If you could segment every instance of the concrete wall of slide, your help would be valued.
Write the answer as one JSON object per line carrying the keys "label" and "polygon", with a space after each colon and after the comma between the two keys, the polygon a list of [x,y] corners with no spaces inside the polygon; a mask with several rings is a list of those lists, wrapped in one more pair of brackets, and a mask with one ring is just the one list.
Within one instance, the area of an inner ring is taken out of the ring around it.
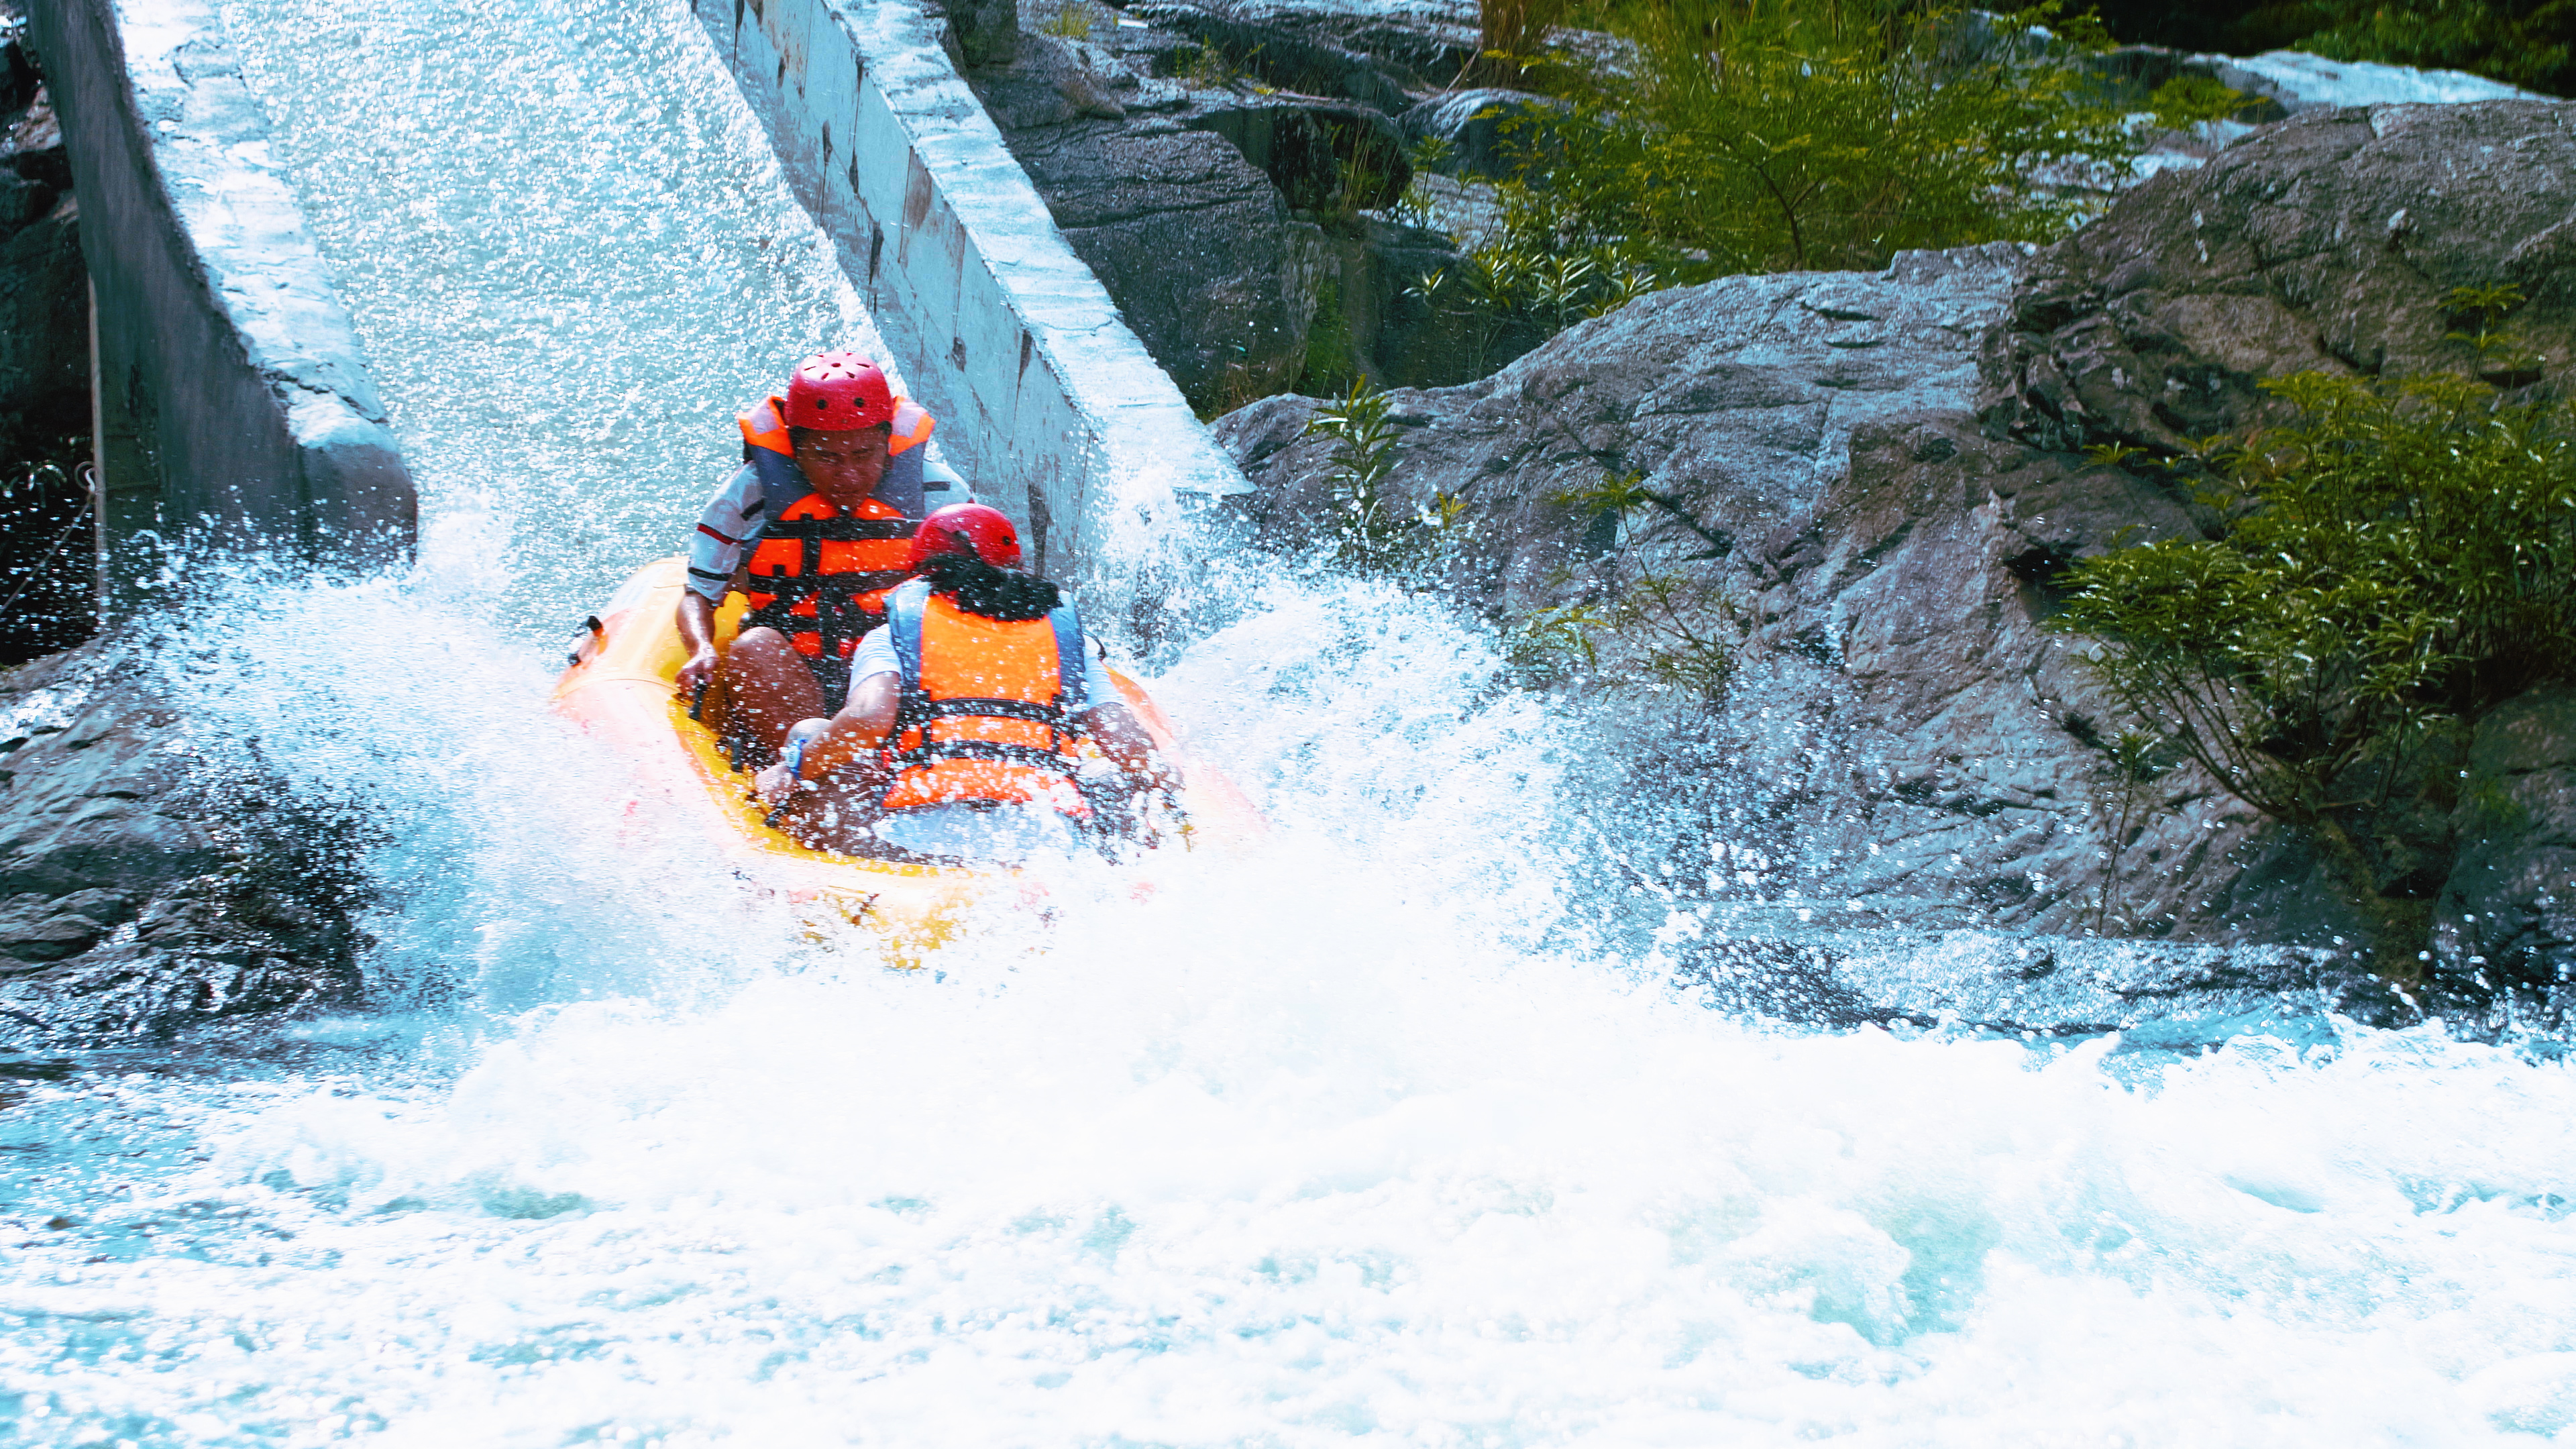
{"label": "concrete wall of slide", "polygon": [[291,188],[269,158],[265,119],[250,97],[218,16],[204,0],[31,0],[28,30],[65,130],[95,306],[102,557],[111,597],[130,604],[149,591],[170,548],[201,545],[262,547],[316,566],[366,566],[408,556],[416,528],[416,495],[364,362],[354,328],[306,231]]}
{"label": "concrete wall of slide", "polygon": [[1128,482],[1166,482],[1176,494],[1212,498],[1251,491],[1061,235],[1044,203],[941,46],[942,27],[908,0],[692,0],[763,120],[800,198],[832,237],[915,395],[939,417],[939,437],[980,498],[1010,511],[1036,542],[1041,571],[1065,577],[1086,558],[1085,539]]}

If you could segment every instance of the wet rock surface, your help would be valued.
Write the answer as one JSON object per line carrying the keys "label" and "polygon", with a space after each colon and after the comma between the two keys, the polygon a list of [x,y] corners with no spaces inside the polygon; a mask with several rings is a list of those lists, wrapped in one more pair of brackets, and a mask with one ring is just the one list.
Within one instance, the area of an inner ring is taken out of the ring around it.
{"label": "wet rock surface", "polygon": [[1327,390],[1360,373],[1394,383],[1451,383],[1484,372],[1535,338],[1465,339],[1458,318],[1438,315],[1410,291],[1422,276],[1459,260],[1448,235],[1400,223],[1388,213],[1412,181],[1411,141],[1396,119],[1419,108],[1474,53],[1474,10],[1445,18],[1364,7],[1142,3],[1072,28],[1032,12],[1009,55],[988,48],[964,73],[1076,251],[1093,269],[1140,337],[1194,405],[1211,412],[1291,389]]}
{"label": "wet rock surface", "polygon": [[[2308,369],[2386,378],[2439,370],[2476,371],[2507,387],[2566,372],[2576,324],[2576,116],[2565,103],[2504,101],[2465,106],[2394,106],[2309,113],[2231,147],[2203,168],[2155,177],[2097,223],[2050,250],[2016,300],[2012,325],[1995,336],[1987,417],[2034,446],[2069,449],[2113,441],[2169,454],[2186,450],[2192,439],[2280,417],[2283,404],[2259,391],[2261,381]],[[2511,316],[2517,357],[2482,359],[2445,301],[2456,287],[2516,286],[2530,301]]]}
{"label": "wet rock surface", "polygon": [[22,38],[0,39],[0,664],[19,662],[78,642],[90,633],[90,552],[82,527],[91,503],[77,471],[90,429],[87,276],[81,252],[79,212],[58,118]]}
{"label": "wet rock surface", "polygon": [[1690,916],[1663,951],[1677,981],[1718,1010],[1803,1024],[1960,1029],[2025,1037],[2072,1038],[2118,1032],[2134,1047],[2189,1048],[2253,1031],[2304,1042],[2329,1039],[2334,1016],[2387,1027],[2421,1019],[2417,1007],[2339,952],[2273,945],[2217,946],[1973,929],[1940,931],[1837,923],[1838,911],[1721,908]]}
{"label": "wet rock surface", "polygon": [[[1396,472],[1414,494],[1447,493],[1470,503],[1474,527],[1449,560],[1449,584],[1482,610],[1498,615],[1563,602],[1593,586],[1586,570],[1633,546],[1562,496],[1629,472],[1662,500],[1636,520],[1636,543],[1672,560],[1732,557],[1736,542],[1774,530],[1848,469],[1854,433],[1871,425],[1970,407],[1983,337],[2003,317],[2028,255],[2013,245],[1907,255],[1883,274],[1794,274],[1738,278],[1651,294],[1610,315],[1575,327],[1481,381],[1448,388],[1398,391]],[[1304,433],[1323,401],[1273,396],[1218,420],[1214,431],[1260,486],[1245,508],[1264,539],[1293,552],[1308,549],[1332,519],[1327,443]]]}
{"label": "wet rock surface", "polygon": [[[1906,257],[1887,273],[1738,279],[1651,297],[1570,331],[1479,384],[1396,394],[1398,481],[1418,503],[1445,491],[1469,505],[1439,572],[1444,587],[1508,627],[1548,608],[1617,599],[1643,575],[1707,579],[1730,601],[1697,621],[1739,650],[1728,705],[1712,716],[1666,691],[1596,697],[1632,764],[1638,866],[1715,900],[1801,895],[1908,923],[2169,939],[2218,949],[2282,943],[2349,958],[2366,934],[2303,842],[2171,761],[2136,779],[2113,768],[2107,737],[2120,726],[2073,653],[2082,642],[2045,629],[2066,564],[2120,543],[2191,535],[2213,521],[2158,469],[2098,464],[2078,449],[2104,441],[2156,448],[2269,418],[2260,380],[2311,367],[2395,376],[2468,364],[2444,304],[2451,287],[2517,285],[2532,299],[2508,319],[2563,377],[2570,320],[2554,250],[2576,212],[2567,107],[2508,102],[2315,112],[2240,141],[2207,167],[2160,176],[2073,239],[2029,258],[2010,248]],[[2435,943],[2444,979],[2465,984],[2446,1009],[2479,1011],[2476,973],[2552,982],[2570,948],[2565,902],[2576,899],[2576,716],[2549,695],[2487,722],[2458,827],[2464,849],[2440,904]],[[1271,397],[1220,420],[1217,434],[1260,487],[1246,514],[1279,547],[1306,550],[1330,515],[1327,447],[1302,432],[1317,403]],[[1625,473],[1647,490],[1624,514],[1571,506],[1580,490]],[[1754,871],[1707,859],[1711,840],[1758,855]]]}
{"label": "wet rock surface", "polygon": [[354,819],[299,805],[232,742],[209,750],[149,684],[147,664],[128,647],[101,640],[0,674],[0,954],[0,1043],[37,1046],[167,1035],[220,1019],[349,1003],[358,991],[359,915],[369,891],[354,861],[365,831]]}
{"label": "wet rock surface", "polygon": [[2461,851],[2437,906],[2434,931],[2438,953],[2474,975],[2543,996],[2565,996],[2576,961],[2576,688],[2561,684],[2535,689],[2481,721],[2469,752],[2469,781],[2453,820]]}

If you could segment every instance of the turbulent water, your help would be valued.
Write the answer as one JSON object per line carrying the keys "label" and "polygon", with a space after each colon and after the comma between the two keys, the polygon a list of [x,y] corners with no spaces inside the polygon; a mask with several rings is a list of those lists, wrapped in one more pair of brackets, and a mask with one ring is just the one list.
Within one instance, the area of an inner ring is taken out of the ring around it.
{"label": "turbulent water", "polygon": [[231,0],[226,7],[423,481],[428,546],[411,577],[285,594],[199,629],[183,680],[214,732],[258,733],[272,766],[383,821],[372,972],[402,1009],[306,1025],[264,1055],[159,1057],[22,1093],[0,1121],[0,1443],[32,1445],[1340,1445],[2453,1445],[2576,1439],[2576,1087],[2563,1067],[2422,1032],[2345,1032],[2321,1049],[2250,1038],[2198,1057],[1760,1028],[1703,1008],[1623,957],[1595,889],[1580,866],[1579,733],[1500,681],[1486,641],[1424,605],[1279,584],[1167,661],[1154,687],[1183,728],[1262,800],[1279,830],[1253,857],[1178,860],[1146,901],[1106,874],[1056,872],[1047,917],[1000,910],[932,972],[896,974],[759,906],[605,802],[614,767],[543,712],[563,627],[640,560],[668,551],[726,463],[728,412],[807,346],[868,340],[865,322],[682,3]]}

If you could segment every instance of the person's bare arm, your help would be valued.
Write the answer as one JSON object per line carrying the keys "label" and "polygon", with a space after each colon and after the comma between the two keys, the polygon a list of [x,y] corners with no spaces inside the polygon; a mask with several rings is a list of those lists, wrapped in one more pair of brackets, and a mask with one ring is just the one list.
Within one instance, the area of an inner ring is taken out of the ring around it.
{"label": "person's bare arm", "polygon": [[683,589],[676,613],[676,626],[684,646],[690,651],[690,657],[680,670],[675,681],[675,691],[684,696],[692,696],[711,675],[718,661],[714,637],[716,606],[694,590]]}
{"label": "person's bare arm", "polygon": [[[881,673],[856,682],[845,705],[829,720],[803,720],[789,731],[789,740],[804,740],[796,782],[817,783],[846,768],[865,783],[875,784],[880,752],[897,719],[900,699],[898,675]],[[792,783],[782,763],[762,772],[755,784],[765,797],[776,798]]]}
{"label": "person's bare arm", "polygon": [[1178,791],[1182,783],[1179,771],[1161,757],[1151,738],[1133,712],[1122,703],[1112,701],[1094,707],[1085,715],[1085,727],[1104,755],[1120,768],[1134,788]]}

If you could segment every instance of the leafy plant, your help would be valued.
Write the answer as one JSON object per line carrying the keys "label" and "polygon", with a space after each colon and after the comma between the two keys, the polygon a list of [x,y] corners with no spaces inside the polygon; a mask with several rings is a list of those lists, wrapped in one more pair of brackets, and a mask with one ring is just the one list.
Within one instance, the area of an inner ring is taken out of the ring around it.
{"label": "leafy plant", "polygon": [[1694,560],[1721,558],[1733,548],[1731,537],[1706,525],[1681,499],[1647,486],[1643,471],[1632,470],[1620,472],[1605,471],[1600,483],[1588,487],[1560,491],[1550,496],[1550,503],[1592,515],[1609,514],[1623,516],[1631,510],[1651,505],[1675,519],[1709,545],[1709,549],[1691,556]]}
{"label": "leafy plant", "polygon": [[2390,389],[2313,372],[2265,385],[2300,408],[2299,420],[2214,457],[2223,484],[2210,500],[2230,522],[2223,538],[2173,540],[2117,550],[2074,566],[2055,626],[2094,636],[2091,666],[2122,704],[2240,800],[2309,834],[2393,944],[2419,937],[2428,912],[2421,904],[2422,820],[2448,811],[2465,732],[2493,707],[2541,680],[2576,678],[2576,451],[2565,406],[2503,403],[2492,389],[2457,374],[2421,378]]}
{"label": "leafy plant", "polygon": [[1465,501],[1445,492],[1436,495],[1427,509],[1409,506],[1388,484],[1399,427],[1390,418],[1392,398],[1363,378],[1353,379],[1345,393],[1317,411],[1305,427],[1308,435],[1333,439],[1328,465],[1336,520],[1330,534],[1332,561],[1339,567],[1402,577],[1418,574],[1437,558],[1438,546],[1462,522]]}
{"label": "leafy plant", "polygon": [[1201,44],[1189,47],[1178,74],[1180,79],[1192,86],[1205,89],[1232,89],[1237,74],[1216,46]]}
{"label": "leafy plant", "polygon": [[1580,245],[1622,239],[1693,259],[1691,268],[1664,267],[1670,281],[1743,271],[1882,267],[1897,250],[2056,237],[2103,203],[2102,183],[2125,167],[2138,148],[2119,113],[2094,97],[2069,48],[2104,41],[2097,27],[2048,3],[1999,17],[1890,0],[1679,0],[1624,10],[1613,19],[1632,48],[1631,65],[1563,64],[1548,73],[1576,105],[1572,114],[1544,124],[1545,145],[1525,145],[1525,187],[1557,208],[1557,231]]}
{"label": "leafy plant", "polygon": [[1572,9],[1572,0],[1479,0],[1479,55],[1472,68],[1484,82],[1503,85],[1519,85],[1525,72],[1536,62],[1550,30]]}
{"label": "leafy plant", "polygon": [[1545,680],[1574,670],[1613,683],[1643,683],[1683,689],[1712,704],[1722,699],[1738,668],[1750,634],[1749,619],[1714,582],[1652,572],[1635,579],[1611,599],[1537,611],[1520,622],[1509,642],[1508,653],[1519,666]]}
{"label": "leafy plant", "polygon": [[2157,87],[2149,97],[2148,108],[2156,125],[2170,131],[2187,131],[2204,124],[2237,119],[2252,99],[2212,77],[2186,74]]}
{"label": "leafy plant", "polygon": [[1055,13],[1040,26],[1042,33],[1052,36],[1076,40],[1089,40],[1098,21],[1091,0],[1066,0]]}
{"label": "leafy plant", "polygon": [[2482,380],[2501,386],[2519,386],[2540,379],[2544,359],[2528,347],[2519,334],[2500,327],[2501,320],[2522,305],[2526,299],[2518,287],[2508,284],[2484,287],[2457,286],[2446,295],[2445,310],[2464,325],[2446,333],[2446,340],[2471,345],[2478,357],[2478,374]]}
{"label": "leafy plant", "polygon": [[2097,933],[2108,929],[2121,878],[2120,865],[2149,785],[2168,770],[2161,739],[2141,730],[2126,730],[2110,740],[2101,740],[2088,723],[2078,731],[2070,718],[2070,730],[2102,752],[2095,773],[2104,791],[2094,797],[2094,809],[2104,818],[2110,843],[2093,927]]}
{"label": "leafy plant", "polygon": [[1409,291],[1432,307],[1467,319],[1477,370],[1483,370],[1494,343],[1517,323],[1548,336],[1578,321],[1599,316],[1674,281],[1684,269],[1669,248],[1618,236],[1589,236],[1562,201],[1513,182],[1499,189],[1502,222],[1498,236],[1467,251],[1458,266],[1425,273]]}

